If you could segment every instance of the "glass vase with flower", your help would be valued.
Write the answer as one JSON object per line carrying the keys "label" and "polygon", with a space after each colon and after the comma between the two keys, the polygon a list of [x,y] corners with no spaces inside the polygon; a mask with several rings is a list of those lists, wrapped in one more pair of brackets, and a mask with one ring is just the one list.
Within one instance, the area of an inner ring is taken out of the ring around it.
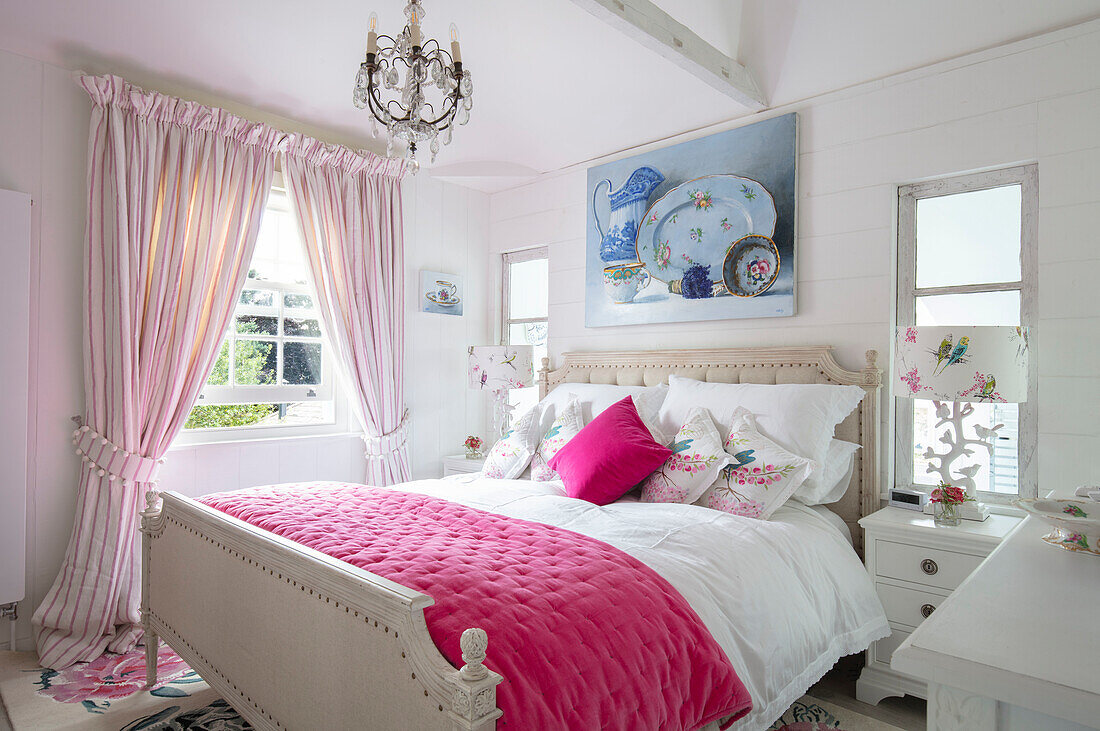
{"label": "glass vase with flower", "polygon": [[941,482],[939,486],[933,489],[930,496],[930,501],[933,505],[934,522],[941,526],[956,526],[960,524],[962,518],[961,513],[961,506],[966,502],[971,502],[975,499],[966,493],[964,489]]}
{"label": "glass vase with flower", "polygon": [[464,444],[467,459],[477,459],[482,456],[481,451],[483,444],[482,439],[474,435],[471,435],[466,437]]}

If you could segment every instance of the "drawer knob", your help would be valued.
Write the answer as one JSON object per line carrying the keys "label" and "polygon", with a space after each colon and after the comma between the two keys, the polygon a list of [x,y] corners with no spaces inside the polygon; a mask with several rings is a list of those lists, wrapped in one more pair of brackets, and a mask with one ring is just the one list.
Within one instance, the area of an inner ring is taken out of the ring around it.
{"label": "drawer knob", "polygon": [[934,612],[935,608],[933,605],[925,603],[921,606],[920,611],[922,617],[926,618],[930,616]]}
{"label": "drawer knob", "polygon": [[935,575],[938,571],[938,564],[932,559],[925,558],[920,565],[923,572],[928,575]]}

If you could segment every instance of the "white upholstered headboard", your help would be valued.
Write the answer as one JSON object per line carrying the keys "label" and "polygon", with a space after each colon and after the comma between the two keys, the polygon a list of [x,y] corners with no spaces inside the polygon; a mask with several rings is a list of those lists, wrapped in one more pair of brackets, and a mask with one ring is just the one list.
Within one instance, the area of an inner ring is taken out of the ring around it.
{"label": "white upholstered headboard", "polygon": [[879,414],[882,371],[876,366],[877,350],[866,351],[866,367],[857,371],[844,370],[833,358],[831,346],[769,347],[685,350],[596,352],[565,352],[558,368],[551,370],[545,357],[539,375],[540,399],[560,383],[596,383],[639,386],[666,383],[670,374],[709,382],[774,384],[797,383],[827,383],[862,386],[867,392],[858,409],[836,427],[835,437],[862,444],[847,493],[840,501],[828,506],[848,524],[856,549],[862,553],[862,537],[857,522],[859,518],[877,510],[879,505]]}

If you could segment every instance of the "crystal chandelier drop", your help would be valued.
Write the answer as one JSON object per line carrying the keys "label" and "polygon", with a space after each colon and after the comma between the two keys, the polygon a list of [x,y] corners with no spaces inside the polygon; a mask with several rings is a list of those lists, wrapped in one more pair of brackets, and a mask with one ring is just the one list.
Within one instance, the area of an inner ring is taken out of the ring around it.
{"label": "crystal chandelier drop", "polygon": [[440,148],[440,140],[444,146],[451,142],[454,124],[467,124],[472,106],[473,85],[469,71],[463,69],[457,27],[452,23],[450,27],[450,54],[434,38],[422,43],[421,23],[425,13],[419,0],[410,0],[404,10],[408,23],[396,38],[377,34],[377,14],[371,13],[365,59],[360,65],[355,82],[353,101],[356,107],[369,109],[374,118],[371,123],[373,137],[378,135],[378,123],[384,125],[388,133],[387,156],[392,156],[395,139],[403,139],[408,145],[407,156],[414,173],[420,168],[415,155],[419,144],[428,141],[433,163]]}

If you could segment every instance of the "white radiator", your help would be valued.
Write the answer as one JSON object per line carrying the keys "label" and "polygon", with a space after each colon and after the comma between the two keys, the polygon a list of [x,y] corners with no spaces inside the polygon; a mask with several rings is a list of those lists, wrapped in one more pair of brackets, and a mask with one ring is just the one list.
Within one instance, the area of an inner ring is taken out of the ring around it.
{"label": "white radiator", "polygon": [[29,331],[31,224],[31,196],[0,189],[0,314],[0,383],[5,384],[5,407],[0,418],[0,558],[0,605],[22,601],[25,597],[27,470],[29,375]]}

